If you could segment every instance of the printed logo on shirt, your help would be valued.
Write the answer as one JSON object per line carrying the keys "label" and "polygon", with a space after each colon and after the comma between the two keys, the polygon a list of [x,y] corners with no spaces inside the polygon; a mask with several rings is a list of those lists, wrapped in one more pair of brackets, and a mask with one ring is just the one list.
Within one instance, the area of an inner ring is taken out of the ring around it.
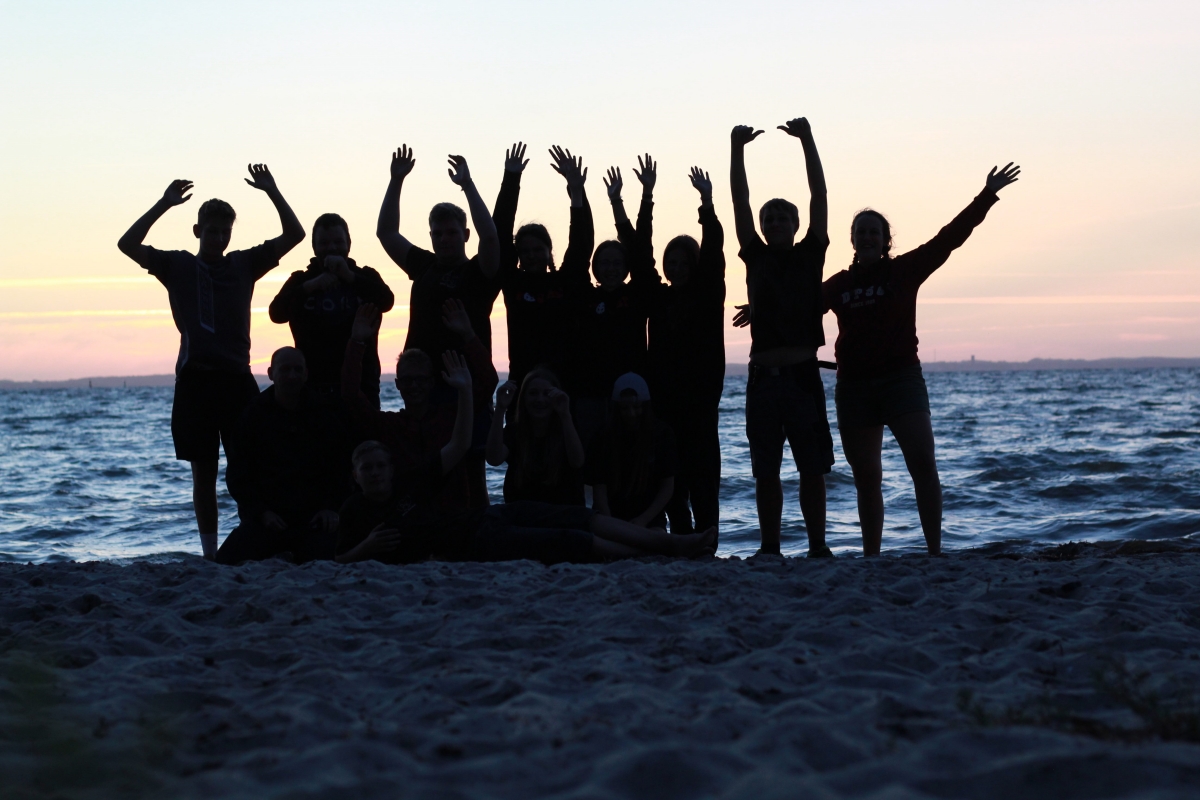
{"label": "printed logo on shirt", "polygon": [[529,302],[537,302],[536,298],[530,293],[526,292],[523,297],[524,301]]}
{"label": "printed logo on shirt", "polygon": [[885,295],[884,287],[882,285],[863,288],[856,288],[852,292],[843,292],[841,296],[843,305],[849,304],[851,308],[856,308],[875,304],[877,298],[882,297]]}
{"label": "printed logo on shirt", "polygon": [[599,315],[600,314],[604,314],[606,310],[605,302],[602,301],[596,306],[595,313]]}
{"label": "printed logo on shirt", "polygon": [[211,333],[215,333],[215,319],[212,280],[207,267],[197,257],[197,276],[198,318],[201,328]]}

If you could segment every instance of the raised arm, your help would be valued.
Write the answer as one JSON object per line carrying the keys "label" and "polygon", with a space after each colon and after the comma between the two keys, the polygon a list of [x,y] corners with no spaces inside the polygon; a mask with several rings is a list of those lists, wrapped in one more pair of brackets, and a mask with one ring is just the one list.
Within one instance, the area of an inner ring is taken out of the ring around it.
{"label": "raised arm", "polygon": [[395,297],[393,292],[378,272],[370,267],[360,267],[357,272],[352,273],[355,292],[362,302],[372,303],[383,313],[390,311],[394,306]]}
{"label": "raised arm", "polygon": [[473,406],[471,373],[464,358],[453,351],[446,351],[443,355],[444,370],[442,376],[446,384],[457,391],[457,412],[453,430],[450,440],[441,450],[442,475],[449,473],[461,460],[471,445],[473,429]]}
{"label": "raised arm", "polygon": [[661,280],[655,270],[652,239],[653,235],[653,192],[656,182],[657,164],[648,153],[638,157],[639,168],[633,170],[642,187],[642,193],[638,214],[635,236],[627,246],[631,253],[630,266],[631,282],[641,284],[660,284]]}
{"label": "raised arm", "polygon": [[496,399],[494,412],[486,444],[485,459],[488,464],[494,467],[502,465],[507,459],[509,455],[509,450],[504,440],[505,419],[507,411],[513,400],[518,390],[517,384],[510,380],[501,385],[496,392]]}
{"label": "raised arm", "polygon": [[552,168],[565,178],[571,203],[568,247],[561,262],[560,271],[578,283],[587,283],[590,259],[595,245],[594,223],[590,206],[587,199],[585,188],[587,169],[582,166],[582,157],[572,156],[569,150],[555,146],[549,151],[553,160]]}
{"label": "raised arm", "polygon": [[377,237],[385,251],[396,264],[406,271],[407,257],[413,246],[411,242],[399,233],[400,212],[399,207],[401,192],[404,180],[416,165],[413,151],[403,144],[392,156],[390,170],[390,179],[380,211],[377,223]]}
{"label": "raised arm", "polygon": [[369,342],[376,341],[383,315],[377,307],[369,303],[364,303],[358,307],[346,347],[342,364],[340,393],[349,418],[357,426],[368,433],[368,438],[380,438],[377,422],[384,413],[375,408],[366,398],[361,385],[362,361]]}
{"label": "raised arm", "polygon": [[692,185],[700,193],[701,203],[699,211],[699,220],[702,227],[702,234],[697,277],[723,286],[725,273],[724,242],[723,228],[716,215],[712,200],[712,183],[709,174],[694,165],[689,175]]}
{"label": "raised arm", "polygon": [[828,239],[828,215],[827,192],[823,170],[809,123],[806,118],[801,117],[789,121],[785,124],[777,127],[790,135],[800,139],[805,154],[807,177],[810,193],[809,231],[824,239]]}
{"label": "raised arm", "polygon": [[519,197],[521,176],[529,160],[525,158],[526,144],[517,141],[506,153],[503,179],[492,214],[498,237],[501,271],[516,269],[518,257],[514,241],[515,220]]}
{"label": "raised arm", "polygon": [[621,194],[623,187],[623,181],[619,167],[610,167],[603,180],[614,216],[614,220],[619,236],[624,225],[631,233],[633,229],[624,207]]}
{"label": "raised arm", "polygon": [[160,199],[127,230],[119,240],[117,245],[120,251],[145,268],[149,269],[150,248],[143,243],[151,228],[171,207],[183,204],[191,198],[192,182],[185,179],[178,179],[171,182]]}
{"label": "raised arm", "polygon": [[471,324],[469,316],[462,301],[455,298],[448,298],[444,303],[442,309],[443,324],[460,338],[463,344],[462,351],[474,378],[475,404],[482,408],[490,404],[492,394],[498,383],[498,376],[493,365],[488,348],[480,341]]}
{"label": "raised arm", "polygon": [[755,130],[751,126],[738,125],[731,130],[731,156],[730,179],[735,221],[735,230],[741,248],[763,243],[755,228],[754,216],[750,203],[750,196],[744,158],[744,147],[765,131]]}
{"label": "raised arm", "polygon": [[491,215],[471,178],[466,160],[463,156],[451,155],[447,158],[450,165],[448,172],[452,181],[462,189],[466,197],[473,225],[479,238],[478,247],[478,258],[480,270],[486,278],[491,279],[496,275],[500,265],[499,240],[497,230]]}
{"label": "raised arm", "polygon": [[251,177],[244,180],[250,186],[266,193],[278,213],[282,228],[281,235],[267,241],[272,247],[276,261],[285,255],[298,244],[305,239],[306,231],[280,192],[273,177],[265,164],[252,164],[247,166]]}

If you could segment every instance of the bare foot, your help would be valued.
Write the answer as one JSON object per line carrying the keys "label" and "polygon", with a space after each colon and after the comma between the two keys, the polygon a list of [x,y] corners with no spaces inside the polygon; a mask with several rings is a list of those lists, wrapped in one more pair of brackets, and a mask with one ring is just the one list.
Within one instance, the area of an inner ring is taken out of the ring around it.
{"label": "bare foot", "polygon": [[707,556],[711,556],[715,553],[718,531],[715,526],[701,533],[671,536],[672,555],[690,558],[695,558]]}

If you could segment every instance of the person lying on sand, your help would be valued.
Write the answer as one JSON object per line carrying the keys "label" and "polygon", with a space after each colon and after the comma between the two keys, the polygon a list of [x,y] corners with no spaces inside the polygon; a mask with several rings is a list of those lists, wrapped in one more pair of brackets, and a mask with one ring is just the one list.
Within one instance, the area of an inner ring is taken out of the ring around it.
{"label": "person lying on sand", "polygon": [[[429,499],[437,495],[432,489],[470,445],[470,386],[459,392],[459,415],[453,438],[421,468],[397,475],[388,448],[376,441],[362,442],[352,455],[354,477],[362,491],[342,506],[336,559],[342,563],[369,560],[398,564],[411,563],[435,557],[464,561],[536,560],[546,564],[565,562],[582,563],[652,554],[686,557],[711,556],[715,551],[716,527],[699,534],[674,536],[601,515],[583,506],[564,506],[533,502],[516,502],[489,506],[485,511],[447,516]],[[447,382],[469,381],[469,373],[464,366],[447,373]]]}

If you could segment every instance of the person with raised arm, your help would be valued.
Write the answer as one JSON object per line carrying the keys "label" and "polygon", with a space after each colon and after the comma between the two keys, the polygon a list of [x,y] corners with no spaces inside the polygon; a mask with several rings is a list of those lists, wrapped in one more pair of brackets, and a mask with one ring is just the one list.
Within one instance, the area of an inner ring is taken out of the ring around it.
{"label": "person with raised arm", "polygon": [[[395,296],[376,270],[358,265],[349,255],[351,241],[347,222],[338,214],[326,213],[317,218],[312,229],[313,257],[305,270],[293,272],[269,306],[270,319],[277,324],[288,323],[296,346],[304,355],[308,366],[308,390],[322,402],[331,402],[340,396],[341,363],[353,321],[359,305],[370,302],[385,313],[393,307]],[[381,371],[376,346],[367,347],[362,372],[364,393],[378,409]]]}
{"label": "person with raised arm", "polygon": [[245,182],[266,194],[278,211],[283,233],[250,249],[227,252],[236,215],[230,204],[215,198],[200,205],[193,233],[198,240],[198,252],[159,250],[143,243],[154,223],[171,208],[189,201],[193,184],[188,180],[174,180],[159,201],[119,239],[118,248],[163,284],[167,288],[173,319],[182,339],[175,368],[176,378],[171,429],[177,459],[191,462],[194,508],[204,558],[214,560],[218,547],[218,517],[216,485],[221,444],[227,444],[243,408],[258,395],[258,387],[250,368],[250,322],[251,300],[256,281],[277,265],[280,259],[305,238],[305,230],[281,194],[266,164],[247,165],[251,176]]}
{"label": "person with raised arm", "polygon": [[474,331],[490,354],[491,350],[490,312],[499,290],[497,275],[500,263],[499,242],[493,220],[470,175],[466,159],[457,155],[449,156],[449,177],[466,196],[472,224],[479,238],[477,255],[468,258],[465,249],[471,235],[466,213],[456,205],[446,202],[435,204],[429,214],[428,221],[432,252],[419,248],[399,232],[399,205],[403,182],[415,165],[414,153],[403,144],[392,156],[391,177],[378,218],[377,235],[385,251],[411,280],[408,333],[404,348],[436,354],[458,347],[457,337],[442,324],[442,308],[447,299],[456,299],[463,303]]}
{"label": "person with raised arm", "polygon": [[571,317],[570,297],[578,287],[587,285],[588,262],[594,245],[593,221],[584,186],[587,175],[581,158],[558,146],[551,147],[552,168],[566,179],[571,206],[568,245],[560,267],[555,265],[552,240],[546,226],[535,222],[524,224],[513,234],[522,173],[528,162],[524,157],[526,146],[519,142],[506,152],[505,174],[493,213],[499,237],[501,258],[500,279],[507,313],[509,364],[509,379],[519,386],[527,372],[540,365],[562,375],[566,369],[567,335]]}
{"label": "person with raised arm", "polygon": [[[725,372],[724,325],[725,276],[724,233],[712,203],[712,184],[709,175],[694,165],[688,177],[702,199],[698,217],[703,231],[700,244],[690,235],[674,236],[663,250],[663,272],[668,283],[657,282],[650,309],[648,354],[650,359],[649,384],[654,393],[656,413],[673,429],[679,457],[673,495],[666,509],[672,533],[686,533],[718,526],[721,459],[718,431],[718,417]],[[630,248],[640,247],[652,254],[652,206],[643,203],[636,232],[626,217],[618,227],[619,239]]]}
{"label": "person with raised arm", "polygon": [[[585,451],[572,420],[569,398],[555,374],[543,366],[528,371],[520,384],[510,380],[500,386],[496,396],[496,406],[487,443],[487,463],[496,467],[507,462],[503,491],[505,502],[528,500],[564,505],[584,505],[585,498],[581,471],[585,461]],[[510,422],[505,423],[515,399],[515,405]]]}
{"label": "person with raised arm", "polygon": [[[362,391],[360,370],[365,349],[377,336],[383,316],[372,304],[363,304],[355,318],[342,367],[342,399],[360,440],[380,440],[393,451],[398,468],[405,469],[417,462],[432,448],[441,448],[449,439],[453,430],[457,398],[452,394],[449,403],[439,402],[436,396],[433,359],[422,350],[405,349],[397,360],[395,384],[405,405],[401,411],[382,411],[373,407]],[[472,375],[473,408],[489,408],[498,379],[489,354],[474,330],[463,301],[448,298],[443,305],[443,322],[456,344],[454,350],[462,352]],[[481,508],[489,504],[486,490],[469,458],[456,461],[457,465],[441,484],[439,500],[446,507]]]}
{"label": "person with raised arm", "polygon": [[931,240],[912,251],[893,257],[890,224],[882,214],[870,208],[858,212],[852,220],[850,237],[855,252],[851,266],[830,277],[823,285],[824,307],[836,313],[839,331],[834,350],[838,366],[835,399],[839,431],[845,456],[853,471],[865,556],[880,554],[884,516],[881,457],[883,429],[887,425],[899,445],[914,484],[917,506],[929,554],[941,553],[942,497],[928,395],[919,360],[916,327],[916,301],[919,288],[971,234],[998,200],[997,192],[1017,180],[1021,169],[1010,162],[1005,168],[990,170],[981,193]]}
{"label": "person with raised arm", "polygon": [[[658,280],[654,267],[652,252],[640,244],[630,248],[614,238],[598,244],[592,257],[592,270],[597,286],[585,280],[575,290],[572,301],[574,321],[571,331],[567,361],[570,366],[564,383],[575,404],[574,413],[576,427],[586,448],[605,423],[612,387],[617,378],[629,372],[644,374],[647,370],[646,328],[654,289]],[[639,221],[652,209],[657,166],[648,153],[639,157],[639,169],[633,170],[643,188]],[[622,199],[623,180],[619,168],[611,167],[604,180],[617,227],[629,222]]]}
{"label": "person with raised arm", "polygon": [[731,131],[731,181],[736,231],[746,272],[748,303],[733,323],[749,323],[752,337],[745,412],[761,537],[761,554],[779,554],[783,501],[780,473],[784,440],[788,441],[800,477],[799,502],[807,533],[809,557],[832,557],[826,542],[826,476],[834,463],[832,441],[816,353],[823,343],[821,281],[828,240],[826,187],[822,167],[809,123],[799,117],[777,127],[800,141],[804,152],[810,196],[808,230],[801,242],[794,241],[801,228],[797,206],[784,199],[771,199],[758,212],[762,238],[755,229],[745,165],[745,147],[764,131],[738,125]]}

